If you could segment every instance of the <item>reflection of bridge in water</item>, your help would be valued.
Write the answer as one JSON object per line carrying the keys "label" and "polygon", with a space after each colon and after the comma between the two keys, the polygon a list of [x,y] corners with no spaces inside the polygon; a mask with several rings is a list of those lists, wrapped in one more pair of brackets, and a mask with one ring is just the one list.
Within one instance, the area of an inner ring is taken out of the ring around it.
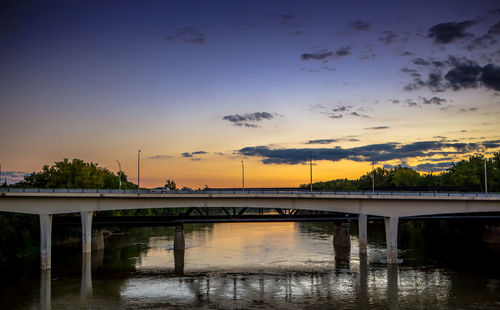
{"label": "reflection of bridge in water", "polygon": [[[184,234],[180,225],[175,228],[173,253],[173,276],[156,276],[148,277],[148,273],[126,279],[120,286],[121,305],[133,308],[136,301],[153,306],[164,307],[164,302],[184,302],[196,304],[213,304],[225,307],[236,305],[241,308],[247,303],[254,303],[285,304],[303,298],[329,298],[339,303],[352,302],[353,296],[358,302],[361,307],[373,304],[373,297],[379,298],[392,307],[398,305],[398,265],[389,265],[385,274],[375,274],[369,270],[369,263],[366,255],[362,255],[351,264],[349,256],[341,258],[338,254],[346,249],[333,245],[335,257],[331,260],[335,262],[335,269],[316,273],[283,273],[271,277],[265,274],[230,273],[219,275],[208,273],[204,275],[197,273],[184,275]],[[82,255],[80,291],[80,300],[76,299],[72,304],[86,307],[96,303],[102,293],[98,288],[94,295],[92,271],[103,265],[104,251],[100,250]],[[53,289],[61,289],[52,287],[52,271],[48,269],[40,272],[40,309],[52,309],[69,297],[51,294]],[[348,233],[349,227],[345,225],[338,225],[336,233]],[[138,291],[136,281],[140,281],[141,289]],[[373,286],[375,280],[377,288]],[[345,296],[346,292],[352,296]]]}
{"label": "reflection of bridge in water", "polygon": [[451,193],[353,192],[315,192],[283,190],[223,190],[177,193],[148,190],[134,191],[100,190],[46,189],[1,189],[0,194],[0,211],[36,214],[40,215],[41,239],[41,269],[51,269],[51,240],[52,218],[54,214],[81,213],[82,237],[82,253],[91,253],[91,236],[93,213],[98,211],[161,208],[188,208],[188,210],[198,210],[200,214],[208,214],[208,208],[221,208],[230,216],[230,208],[240,208],[240,212],[248,208],[260,209],[289,210],[294,216],[297,210],[350,213],[357,215],[359,234],[359,253],[366,253],[367,245],[367,221],[368,215],[384,217],[386,230],[387,264],[397,264],[397,236],[399,219],[410,216],[490,212],[500,212],[500,195]]}

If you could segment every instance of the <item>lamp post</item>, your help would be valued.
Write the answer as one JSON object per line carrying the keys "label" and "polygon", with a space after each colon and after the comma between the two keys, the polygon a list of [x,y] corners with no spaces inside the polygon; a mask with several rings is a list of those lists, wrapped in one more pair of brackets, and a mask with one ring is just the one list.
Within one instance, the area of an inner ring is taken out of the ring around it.
{"label": "lamp post", "polygon": [[120,175],[121,169],[121,165],[119,161],[117,160],[115,161],[118,163],[119,169],[119,175],[118,173],[119,179],[119,190],[121,190],[121,182],[122,184],[121,177],[121,173]]}
{"label": "lamp post", "polygon": [[484,159],[484,168],[485,184],[485,193],[486,195],[488,194],[487,185],[488,187],[487,182],[487,160],[485,156]]}
{"label": "lamp post", "polygon": [[140,189],[140,154],[141,150],[139,148],[138,153],[138,192]]}
{"label": "lamp post", "polygon": [[312,155],[311,151],[309,151],[310,163],[310,189],[311,193],[313,191],[312,178]]}
{"label": "lamp post", "polygon": [[242,188],[244,191],[245,186],[244,188],[244,163],[245,162],[241,161],[242,169]]}
{"label": "lamp post", "polygon": [[375,175],[374,166],[374,162],[372,162],[372,192],[374,192],[375,186]]}

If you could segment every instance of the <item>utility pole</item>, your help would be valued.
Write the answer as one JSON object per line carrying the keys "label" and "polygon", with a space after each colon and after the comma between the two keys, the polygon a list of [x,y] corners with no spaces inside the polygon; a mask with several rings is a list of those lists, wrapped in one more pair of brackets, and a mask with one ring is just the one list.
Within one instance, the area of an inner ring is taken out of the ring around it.
{"label": "utility pole", "polygon": [[139,148],[138,153],[138,192],[140,189],[140,154],[141,150]]}
{"label": "utility pole", "polygon": [[484,161],[484,168],[485,184],[485,193],[486,195],[488,194],[487,185],[488,187],[487,182],[487,161],[485,156]]}
{"label": "utility pole", "polygon": [[375,190],[375,177],[374,162],[372,162],[372,192],[376,191]]}
{"label": "utility pole", "polygon": [[242,187],[243,191],[245,187],[244,184],[244,163],[245,162],[241,161],[242,167]]}
{"label": "utility pole", "polygon": [[120,172],[122,171],[121,169],[121,165],[119,161],[117,160],[115,161],[118,163],[119,169],[119,173],[118,172],[119,180],[119,190],[121,190],[121,182],[122,184],[121,178],[121,174]]}
{"label": "utility pole", "polygon": [[311,151],[309,151],[310,159],[310,189],[311,193],[313,191],[312,178],[312,155]]}

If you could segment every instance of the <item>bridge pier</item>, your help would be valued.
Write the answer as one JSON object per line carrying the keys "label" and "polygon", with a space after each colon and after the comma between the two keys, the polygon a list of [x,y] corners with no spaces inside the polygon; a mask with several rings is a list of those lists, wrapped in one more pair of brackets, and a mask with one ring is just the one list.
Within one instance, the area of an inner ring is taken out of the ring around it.
{"label": "bridge pier", "polygon": [[40,214],[40,244],[41,266],[41,270],[47,270],[51,269],[51,240],[52,218],[52,214]]}
{"label": "bridge pier", "polygon": [[180,225],[176,225],[175,229],[174,240],[174,250],[184,250],[185,248],[184,229],[184,225],[182,224],[178,224]]}
{"label": "bridge pier", "polygon": [[359,214],[358,217],[358,221],[359,241],[359,253],[362,254],[366,254],[367,252],[367,215],[365,214]]}
{"label": "bridge pier", "polygon": [[91,211],[87,211],[85,212],[81,212],[82,232],[82,253],[91,253],[92,247],[91,248],[92,232],[92,222],[93,212]]}
{"label": "bridge pier", "polygon": [[397,241],[398,227],[398,223],[399,217],[384,217],[385,223],[386,236],[387,256],[387,264],[398,264],[397,251]]}

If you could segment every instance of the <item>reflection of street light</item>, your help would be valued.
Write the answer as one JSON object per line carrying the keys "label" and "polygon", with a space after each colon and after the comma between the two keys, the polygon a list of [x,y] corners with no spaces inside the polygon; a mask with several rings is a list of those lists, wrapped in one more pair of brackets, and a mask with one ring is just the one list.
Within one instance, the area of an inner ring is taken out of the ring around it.
{"label": "reflection of street light", "polygon": [[119,174],[118,172],[119,180],[119,188],[121,191],[121,182],[122,184],[121,179],[121,173],[120,175],[121,169],[121,165],[119,161],[117,160],[115,161],[118,163],[119,169]]}
{"label": "reflection of street light", "polygon": [[139,148],[138,153],[138,192],[140,189],[140,154],[141,150]]}
{"label": "reflection of street light", "polygon": [[372,192],[374,192],[375,186],[375,175],[374,166],[374,162],[372,162]]}

